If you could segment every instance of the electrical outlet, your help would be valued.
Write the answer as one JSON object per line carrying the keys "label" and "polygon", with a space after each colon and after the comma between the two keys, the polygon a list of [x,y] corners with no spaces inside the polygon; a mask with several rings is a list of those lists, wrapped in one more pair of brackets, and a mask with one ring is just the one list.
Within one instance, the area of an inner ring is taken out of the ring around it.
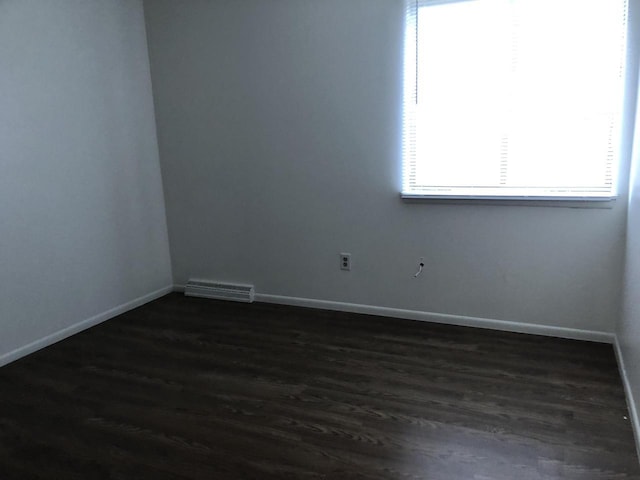
{"label": "electrical outlet", "polygon": [[341,270],[351,271],[351,254],[349,253],[341,253],[340,256],[340,266]]}

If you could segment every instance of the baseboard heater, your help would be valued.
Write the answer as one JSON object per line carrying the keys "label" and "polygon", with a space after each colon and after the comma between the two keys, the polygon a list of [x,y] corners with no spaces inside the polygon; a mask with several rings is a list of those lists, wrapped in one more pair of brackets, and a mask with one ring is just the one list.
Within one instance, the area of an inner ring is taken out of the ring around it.
{"label": "baseboard heater", "polygon": [[185,295],[189,296],[242,302],[251,303],[254,301],[254,289],[253,285],[234,284],[223,283],[201,280],[189,280],[185,287]]}

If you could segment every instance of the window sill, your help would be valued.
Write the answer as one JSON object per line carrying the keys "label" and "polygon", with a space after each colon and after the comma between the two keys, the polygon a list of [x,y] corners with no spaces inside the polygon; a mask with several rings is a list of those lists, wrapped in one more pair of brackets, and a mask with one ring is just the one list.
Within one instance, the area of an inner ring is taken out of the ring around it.
{"label": "window sill", "polygon": [[600,209],[612,209],[616,203],[617,197],[527,197],[505,196],[501,197],[483,196],[460,196],[428,195],[410,194],[402,193],[401,197],[404,202],[412,204],[424,204],[467,205],[513,206],[544,207],[567,208]]}

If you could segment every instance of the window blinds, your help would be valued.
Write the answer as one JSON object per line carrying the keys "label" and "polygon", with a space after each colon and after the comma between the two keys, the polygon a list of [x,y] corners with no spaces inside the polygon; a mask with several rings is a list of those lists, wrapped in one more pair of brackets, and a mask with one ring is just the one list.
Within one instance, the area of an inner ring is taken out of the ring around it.
{"label": "window blinds", "polygon": [[578,198],[609,198],[614,196],[622,106],[627,0],[478,0],[444,1],[407,0],[406,7],[403,196]]}

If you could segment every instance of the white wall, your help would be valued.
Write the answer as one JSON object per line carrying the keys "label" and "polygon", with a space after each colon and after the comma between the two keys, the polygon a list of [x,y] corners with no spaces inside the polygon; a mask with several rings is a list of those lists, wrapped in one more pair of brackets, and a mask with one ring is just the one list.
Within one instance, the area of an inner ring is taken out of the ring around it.
{"label": "white wall", "polygon": [[[635,430],[638,448],[640,453],[640,419],[638,415],[640,411],[640,109],[636,118],[636,129],[632,159],[632,165],[630,179],[627,230],[624,294],[621,319],[618,325],[617,337],[625,384],[632,416],[635,423]],[[637,37],[640,37],[640,32],[636,32]]]}
{"label": "white wall", "polygon": [[171,283],[171,275],[142,4],[133,0],[60,0],[4,0],[0,2],[0,360],[23,346],[155,291]]}
{"label": "white wall", "polygon": [[[187,0],[155,0],[145,2],[145,9],[174,275],[178,285],[193,277],[253,283],[260,293],[355,303],[607,332],[614,331],[620,300],[626,200],[607,210],[558,208],[406,204],[400,200],[401,55],[403,2],[399,0]],[[346,273],[338,269],[338,252],[352,252],[353,271]],[[426,269],[421,279],[412,278],[420,256],[425,256]]]}
{"label": "white wall", "polygon": [[[640,448],[640,419],[638,415],[640,411],[640,177],[637,172],[640,161],[640,147],[636,147],[634,158],[636,172],[632,181],[632,191],[630,196],[628,226],[626,274],[625,292],[622,317],[618,326],[618,342],[620,350],[630,408],[634,419],[639,448]],[[640,128],[636,139],[640,142]]]}

